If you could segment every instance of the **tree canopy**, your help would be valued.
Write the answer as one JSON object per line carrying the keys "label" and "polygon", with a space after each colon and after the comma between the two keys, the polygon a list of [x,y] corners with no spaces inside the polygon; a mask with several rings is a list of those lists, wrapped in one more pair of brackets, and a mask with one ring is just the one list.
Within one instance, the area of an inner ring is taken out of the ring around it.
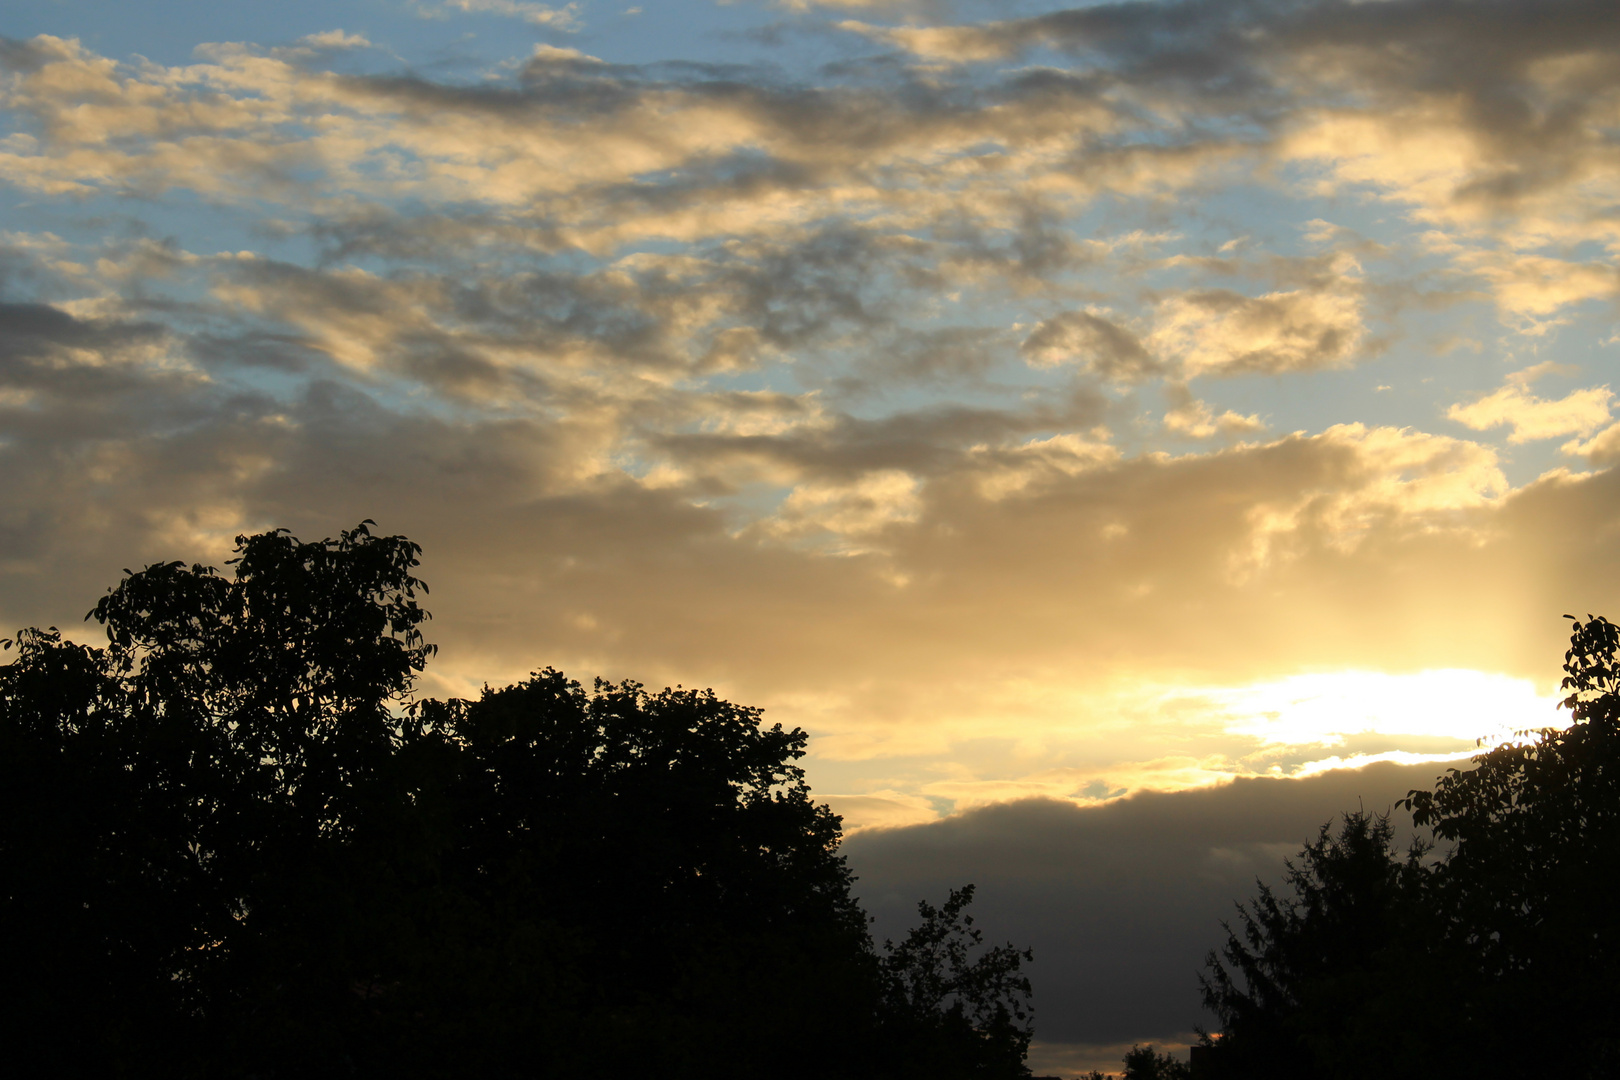
{"label": "tree canopy", "polygon": [[473,700],[416,701],[413,682],[429,659],[416,544],[370,532],[369,524],[313,544],[279,531],[238,538],[232,574],[170,562],[127,574],[89,613],[106,628],[105,648],[72,643],[56,630],[22,630],[0,675],[0,856],[7,868],[0,936],[13,1059],[28,1054],[57,1073],[175,1076],[553,1076],[1018,1077],[1030,1038],[1028,951],[985,947],[966,910],[973,890],[955,892],[899,944],[875,948],[841,855],[839,818],[813,798],[798,765],[808,737],[706,691],[597,682],[590,689],[550,668]]}

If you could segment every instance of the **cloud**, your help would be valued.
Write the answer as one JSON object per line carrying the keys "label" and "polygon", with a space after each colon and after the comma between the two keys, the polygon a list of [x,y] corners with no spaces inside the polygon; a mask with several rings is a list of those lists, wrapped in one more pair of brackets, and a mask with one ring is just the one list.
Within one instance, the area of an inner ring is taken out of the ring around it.
{"label": "cloud", "polygon": [[1499,309],[1508,316],[1546,317],[1572,304],[1595,299],[1612,299],[1620,295],[1620,270],[1609,264],[1593,262],[1575,262],[1521,253],[1494,253],[1475,261],[1475,271],[1490,282]]}
{"label": "cloud", "polygon": [[1357,296],[1296,290],[1249,297],[1227,290],[1198,290],[1169,298],[1160,305],[1155,328],[1148,341],[1154,348],[1178,359],[1187,378],[1202,375],[1273,374],[1341,367],[1353,361],[1364,336],[1361,305]]}
{"label": "cloud", "polygon": [[[642,307],[648,290],[538,275],[488,282],[306,269],[236,257],[175,263],[218,288],[218,307],[143,309],[137,295],[115,301],[127,314],[80,318],[44,303],[15,308],[12,331],[8,389],[32,400],[3,418],[11,545],[7,617],[57,623],[138,557],[218,560],[221,548],[193,539],[279,524],[322,536],[369,514],[429,546],[442,631],[461,644],[444,652],[445,677],[501,678],[543,661],[623,665],[623,674],[733,680],[740,698],[775,701],[819,683],[815,672],[847,666],[854,683],[887,670],[900,679],[893,702],[852,707],[835,731],[899,731],[934,708],[913,680],[944,679],[939,715],[964,724],[999,691],[963,675],[964,657],[1041,674],[1104,645],[1125,666],[1300,663],[1338,654],[1346,635],[1323,638],[1324,652],[1271,628],[1283,613],[1262,598],[1296,591],[1335,611],[1359,610],[1369,597],[1420,631],[1464,594],[1456,573],[1479,562],[1478,536],[1527,537],[1505,516],[1507,484],[1489,447],[1439,436],[1352,425],[1204,455],[1126,455],[1101,428],[1108,405],[1094,396],[993,407],[918,408],[865,419],[799,393],[703,393],[670,385]],[[1161,597],[1232,613],[1237,631],[1215,642],[1182,621]],[[1442,667],[1456,655],[1374,635],[1364,659],[1412,655]],[[384,376],[398,370],[467,403],[454,407],[396,392]],[[251,389],[240,380],[267,365],[296,377],[290,390]],[[557,601],[526,610],[513,582],[526,576]],[[718,635],[691,622],[702,610],[739,612]],[[600,629],[582,637],[560,611],[590,611]],[[1607,506],[1597,479],[1579,484],[1589,508]],[[1416,559],[1416,590],[1386,567]],[[825,535],[839,559],[796,545]],[[854,648],[868,632],[892,644],[876,651]],[[508,388],[491,399],[479,380]]]}
{"label": "cloud", "polygon": [[[1563,627],[1546,609],[1595,608],[1616,583],[1604,541],[1620,512],[1612,475],[1554,476],[1511,490],[1491,447],[1424,432],[1354,425],[1180,456],[1124,453],[1092,404],[1068,414],[1034,408],[904,411],[864,420],[802,393],[679,389],[636,366],[531,362],[547,376],[526,394],[475,407],[398,393],[378,372],[311,343],[341,332],[394,349],[367,311],[409,307],[491,343],[503,308],[476,288],[453,303],[412,277],[291,275],[266,259],[179,262],[263,290],[351,311],[360,328],[248,333],[256,314],[246,302],[142,323],[133,292],[120,316],[79,317],[38,301],[5,308],[0,397],[0,593],[6,622],[71,624],[124,566],[177,557],[218,564],[236,533],[283,524],[306,536],[328,535],[367,515],[424,543],[440,645],[428,691],[467,694],[552,662],[575,674],[706,684],[815,731],[815,768],[860,781],[828,784],[870,823],[1019,796],[1183,786],[1280,765],[1296,769],[1331,756],[1321,748],[1247,760],[1260,736],[1228,733],[1222,714],[1165,694],[1180,686],[1234,685],[1325,665],[1457,667],[1546,673]],[[778,489],[738,487],[730,471],[739,459],[783,469]],[[1349,738],[1330,753],[1344,759],[1440,749]],[[239,379],[269,356],[287,372],[251,391]],[[233,311],[237,336],[219,335],[219,311]],[[929,771],[944,758],[972,764],[948,775]],[[1502,581],[1504,594],[1480,597],[1479,579]],[[708,422],[710,430],[672,439],[669,430]],[[546,295],[534,281],[517,281],[516,296]]]}
{"label": "cloud", "polygon": [[1364,192],[1408,207],[1420,221],[1505,242],[1489,256],[1491,279],[1506,310],[1548,309],[1588,295],[1613,295],[1613,269],[1600,264],[1552,266],[1558,258],[1539,254],[1521,268],[1516,257],[1549,242],[1620,242],[1603,209],[1615,199],[1616,150],[1605,134],[1620,96],[1620,66],[1613,61],[1618,43],[1597,0],[1538,5],[1509,2],[1459,6],[1434,0],[1349,4],[1321,1],[1248,6],[1211,3],[1108,4],[979,23],[882,26],[852,20],[839,24],[850,32],[935,65],[1011,61],[1035,49],[1055,50],[1108,87],[1111,99],[1131,102],[1173,134],[1215,116],[1245,131],[1257,158],[1283,171],[1300,191],[1326,193]]}
{"label": "cloud", "polygon": [[1537,397],[1528,388],[1538,371],[1530,369],[1510,376],[1506,385],[1468,404],[1454,404],[1446,412],[1447,417],[1477,431],[1505,425],[1513,429],[1507,440],[1515,444],[1573,434],[1585,437],[1609,422],[1613,392],[1606,386],[1575,390],[1562,398],[1550,400]]}
{"label": "cloud", "polygon": [[902,9],[915,6],[915,0],[776,0],[776,6],[793,11],[806,11],[821,7],[840,9]]}
{"label": "cloud", "polygon": [[[38,129],[0,154],[0,174],[16,185],[48,192],[192,190],[215,200],[267,199],[290,206],[354,195],[479,204],[527,223],[565,220],[553,240],[599,252],[651,235],[688,239],[806,223],[840,210],[920,220],[968,207],[953,189],[976,187],[985,178],[976,163],[986,138],[1006,142],[1011,172],[1049,172],[1087,129],[1110,123],[1107,108],[1080,88],[1041,87],[963,106],[945,91],[896,97],[885,88],[781,86],[726,77],[660,78],[657,70],[609,66],[567,49],[537,48],[516,86],[458,87],[407,77],[335,76],[241,46],[210,46],[202,62],[184,67],[127,67],[88,52],[78,42],[43,37],[17,51],[4,97],[10,107],[34,119]],[[581,144],[579,123],[589,120],[591,138]]]}
{"label": "cloud", "polygon": [[345,32],[341,28],[305,35],[299,39],[299,44],[315,49],[345,50],[372,47],[370,40],[363,34]]}
{"label": "cloud", "polygon": [[[443,8],[458,10],[465,13],[488,14],[517,18],[538,26],[572,32],[582,29],[583,22],[579,14],[579,3],[571,3],[558,7],[518,0],[443,0]],[[422,8],[423,13],[431,17],[439,13],[427,8]]]}
{"label": "cloud", "polygon": [[1069,311],[1041,321],[1020,345],[1020,350],[1030,363],[1045,366],[1076,361],[1105,378],[1134,381],[1160,373],[1163,369],[1135,334],[1106,317],[1107,312]]}
{"label": "cloud", "polygon": [[[879,757],[919,740],[940,748],[1017,723],[1032,732],[1062,729],[1065,716],[1112,700],[1108,672],[1214,671],[1233,681],[1328,662],[1540,669],[1548,633],[1508,634],[1500,611],[1459,635],[1443,614],[1473,604],[1470,573],[1518,581],[1531,564],[1607,581],[1577,539],[1602,532],[1608,479],[1549,479],[1514,491],[1491,445],[1411,430],[1355,424],[1178,456],[1130,447],[1132,413],[1080,380],[1032,392],[1028,383],[961,402],[926,396],[937,368],[921,367],[897,406],[780,381],[781,390],[730,390],[710,377],[716,339],[787,354],[807,380],[840,363],[815,313],[840,310],[838,264],[869,249],[839,244],[796,264],[790,247],[771,254],[784,271],[713,254],[626,260],[587,272],[326,268],[145,246],[80,248],[43,241],[10,251],[42,290],[83,290],[82,299],[18,308],[12,348],[35,358],[11,369],[3,431],[11,552],[5,617],[59,624],[139,557],[217,561],[234,532],[280,524],[323,536],[369,515],[429,546],[446,681],[517,677],[539,662],[675,682],[712,679],[740,698],[800,711],[811,689],[838,699],[808,712],[828,756]],[[849,318],[937,356],[954,331],[928,340],[867,294]],[[989,335],[972,348],[1004,348],[1005,370],[943,361],[984,381],[1026,368],[1012,338]],[[1294,601],[1334,613],[1321,636],[1285,632]],[[1215,749],[1171,742],[1138,758],[1204,761]],[[1187,611],[1220,612],[1229,632],[1211,637]],[[1039,762],[1008,767],[1007,779],[1041,773]]]}
{"label": "cloud", "polygon": [[1013,43],[983,27],[973,26],[922,26],[884,27],[853,20],[846,20],[837,24],[838,28],[931,60],[946,60],[958,63],[966,63],[1004,59],[1016,49]]}
{"label": "cloud", "polygon": [[1253,897],[1256,878],[1278,885],[1284,857],[1296,855],[1322,824],[1349,810],[1386,811],[1412,788],[1429,788],[1440,766],[1375,764],[1359,770],[1336,770],[1303,780],[1247,779],[1197,791],[1145,793],[1095,807],[1038,799],[989,806],[935,823],[863,832],[844,844],[862,901],[877,917],[876,936],[899,937],[914,920],[917,899],[941,900],[948,888],[976,884],[975,917],[989,941],[1033,946],[1038,1031],[1048,1058],[1101,1055],[1129,1042],[1182,1042],[1195,1024],[1210,1022],[1200,1009],[1197,981],[1206,954],[1224,941],[1220,921],[1233,919],[1233,903]]}
{"label": "cloud", "polygon": [[1231,435],[1254,434],[1265,430],[1265,425],[1257,415],[1242,415],[1228,409],[1218,416],[1206,402],[1194,398],[1184,384],[1167,384],[1166,393],[1172,407],[1164,416],[1164,425],[1168,430],[1190,438],[1203,439],[1219,434]]}
{"label": "cloud", "polygon": [[[465,79],[403,69],[332,30],[288,49],[206,45],[185,65],[121,61],[64,38],[0,43],[0,176],[59,233],[6,234],[0,261],[0,619],[63,624],[139,559],[220,560],[236,532],[282,525],[319,537],[369,515],[425,544],[441,645],[432,692],[472,692],[540,666],[716,687],[816,732],[814,763],[875,820],[1033,793],[1074,798],[1445,747],[1345,737],[1342,747],[1270,748],[1177,693],[1342,669],[1469,669],[1543,678],[1563,644],[1558,611],[1601,611],[1618,584],[1607,543],[1620,517],[1611,473],[1535,472],[1516,442],[1556,436],[1599,471],[1620,457],[1606,388],[1541,399],[1524,378],[1461,405],[1456,373],[1612,296],[1614,44],[1605,7],[1389,0],[1385,4],[1114,4],[957,26],[946,7],[864,8],[859,28],[815,22],[839,56],[783,51],[781,64],[621,63],[547,43]],[[1421,343],[1445,338],[1481,343],[1437,366]],[[1384,354],[1410,375],[1351,368]],[[1372,385],[1398,387],[1361,413]]]}
{"label": "cloud", "polygon": [[[782,537],[824,531],[842,538],[858,538],[896,524],[914,522],[920,513],[919,482],[901,470],[879,470],[864,474],[845,484],[813,481],[797,485],[782,502],[776,514],[761,524],[767,532]],[[841,544],[839,549],[850,552],[862,549]]]}
{"label": "cloud", "polygon": [[[1211,3],[1106,5],[970,25],[843,25],[846,31],[937,59],[1007,57],[1036,44],[1068,53],[1072,70],[1010,68],[980,86],[939,74],[882,87],[773,85],[765,75],[672,81],[645,70],[538,55],[524,72],[523,89],[442,87],[407,78],[336,78],[273,58],[219,48],[192,67],[126,71],[73,43],[46,38],[12,49],[10,104],[40,118],[45,138],[0,162],[13,181],[45,190],[189,186],[217,197],[300,199],[314,164],[322,187],[469,199],[508,209],[567,194],[609,196],[617,212],[580,213],[595,201],[538,215],[569,220],[571,241],[608,246],[649,230],[686,237],[740,220],[810,220],[831,206],[912,213],[925,205],[991,209],[999,200],[953,199],[954,189],[1041,191],[1084,200],[1110,188],[1141,192],[1199,183],[1233,155],[1308,169],[1327,187],[1365,185],[1444,226],[1501,228],[1514,244],[1608,236],[1595,212],[1613,193],[1603,118],[1620,90],[1597,4],[1573,1],[1538,8],[1535,33],[1523,33],[1520,5],[1501,3],[1460,12],[1428,0],[1396,0],[1378,5],[1276,4],[1256,33],[1251,9]],[[460,7],[515,15],[560,28],[578,19],[573,8],[490,0],[463,0]],[[98,132],[155,133],[166,127],[196,134],[175,144],[107,147]],[[593,153],[571,152],[570,117],[593,117]],[[651,201],[664,212],[625,217],[626,203]],[[1242,139],[1212,136],[1202,120],[1246,132]],[[735,190],[740,159],[764,165]],[[932,199],[915,183],[922,168],[932,177]],[[545,101],[561,113],[524,108]]]}
{"label": "cloud", "polygon": [[1477,739],[1500,740],[1527,729],[1561,725],[1557,695],[1539,695],[1531,681],[1465,670],[1445,670],[1400,674],[1359,671],[1345,671],[1299,674],[1278,681],[1239,688],[1222,688],[1189,695],[1204,698],[1226,718],[1231,732],[1252,735],[1270,744],[1343,746],[1346,738],[1368,732],[1454,739],[1467,746]]}
{"label": "cloud", "polygon": [[1605,429],[1586,442],[1572,441],[1561,447],[1562,452],[1574,456],[1586,457],[1592,464],[1599,466],[1610,466],[1620,461],[1620,423]]}
{"label": "cloud", "polygon": [[843,795],[818,793],[817,798],[831,806],[842,818],[846,836],[863,829],[874,828],[891,828],[928,823],[937,819],[938,815],[934,804],[924,796],[892,790],[885,790],[859,795]]}

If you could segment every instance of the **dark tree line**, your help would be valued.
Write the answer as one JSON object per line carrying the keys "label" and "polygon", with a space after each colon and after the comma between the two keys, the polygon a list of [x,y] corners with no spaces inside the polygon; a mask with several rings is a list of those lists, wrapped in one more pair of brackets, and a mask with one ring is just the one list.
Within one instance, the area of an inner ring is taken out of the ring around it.
{"label": "dark tree line", "polygon": [[395,1077],[1020,1077],[1031,1032],[1024,950],[985,947],[967,912],[971,886],[920,910],[921,923],[898,945],[874,946],[841,855],[839,818],[813,800],[797,761],[807,739],[706,691],[598,683],[590,690],[550,669],[470,701],[414,701],[411,687],[434,650],[423,640],[416,544],[361,527],[332,540],[304,544],[282,531],[239,538],[231,574],[170,562],[130,573],[90,613],[107,629],[104,649],[70,643],[54,630],[20,632],[0,676],[0,944],[6,1059],[49,1075],[204,1077],[384,1076]]}
{"label": "dark tree line", "polygon": [[1562,685],[1573,723],[1566,729],[1545,729],[1479,754],[1469,770],[1449,769],[1431,791],[1413,791],[1400,805],[1436,838],[1397,852],[1390,816],[1348,813],[1336,830],[1329,824],[1289,867],[1286,896],[1264,887],[1244,906],[1220,956],[1210,955],[1203,998],[1223,1029],[1206,1052],[1212,1076],[1249,1080],[1388,1077],[1609,1078],[1620,1073],[1620,628],[1600,617],[1575,622]]}
{"label": "dark tree line", "polygon": [[[1188,1080],[1192,1074],[1189,1063],[1181,1061],[1169,1053],[1156,1050],[1153,1046],[1134,1045],[1122,1058],[1123,1071],[1118,1076],[1120,1080]],[[1080,1080],[1110,1080],[1109,1075],[1093,1068]]]}

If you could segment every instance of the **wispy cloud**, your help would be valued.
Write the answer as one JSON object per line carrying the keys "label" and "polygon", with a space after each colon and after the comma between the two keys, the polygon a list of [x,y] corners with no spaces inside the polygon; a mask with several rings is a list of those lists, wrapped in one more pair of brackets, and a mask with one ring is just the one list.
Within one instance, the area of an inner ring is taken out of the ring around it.
{"label": "wispy cloud", "polygon": [[438,6],[430,6],[424,2],[417,5],[418,13],[428,18],[443,17],[452,11],[475,14],[487,14],[521,19],[535,25],[563,31],[574,32],[583,28],[579,3],[572,2],[560,7],[520,0],[443,0]]}
{"label": "wispy cloud", "polygon": [[1519,373],[1500,388],[1467,404],[1454,404],[1447,412],[1447,417],[1477,431],[1505,425],[1512,429],[1508,439],[1512,444],[1569,435],[1586,436],[1609,422],[1614,394],[1607,386],[1574,390],[1561,399],[1543,399],[1529,390],[1531,379]]}

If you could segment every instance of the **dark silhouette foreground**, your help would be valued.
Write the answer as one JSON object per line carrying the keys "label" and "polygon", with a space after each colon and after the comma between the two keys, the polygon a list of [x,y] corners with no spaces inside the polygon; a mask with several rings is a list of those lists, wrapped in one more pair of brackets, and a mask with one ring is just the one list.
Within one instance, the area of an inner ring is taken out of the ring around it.
{"label": "dark silhouette foreground", "polygon": [[106,649],[71,644],[54,630],[21,632],[14,662],[0,668],[0,941],[7,1061],[55,1075],[202,1077],[1020,1077],[1031,1032],[1024,950],[984,947],[966,912],[972,887],[954,893],[899,944],[875,949],[839,849],[840,819],[813,799],[798,766],[807,738],[707,692],[599,682],[592,691],[550,669],[471,701],[412,701],[411,687],[434,649],[423,641],[416,544],[359,529],[310,545],[279,531],[239,539],[233,575],[171,562],[128,575],[90,614],[106,626]]}
{"label": "dark silhouette foreground", "polygon": [[1430,791],[1413,791],[1400,805],[1445,848],[1438,859],[1426,840],[1399,854],[1389,816],[1347,813],[1336,833],[1329,823],[1289,866],[1287,897],[1262,886],[1256,899],[1244,906],[1221,955],[1209,957],[1203,999],[1223,1028],[1220,1039],[1206,1039],[1209,1076],[1250,1080],[1333,1078],[1608,1078],[1620,1075],[1620,890],[1620,628],[1601,617],[1575,623],[1563,681],[1572,726],[1530,733],[1475,757],[1472,770],[1449,770]]}

